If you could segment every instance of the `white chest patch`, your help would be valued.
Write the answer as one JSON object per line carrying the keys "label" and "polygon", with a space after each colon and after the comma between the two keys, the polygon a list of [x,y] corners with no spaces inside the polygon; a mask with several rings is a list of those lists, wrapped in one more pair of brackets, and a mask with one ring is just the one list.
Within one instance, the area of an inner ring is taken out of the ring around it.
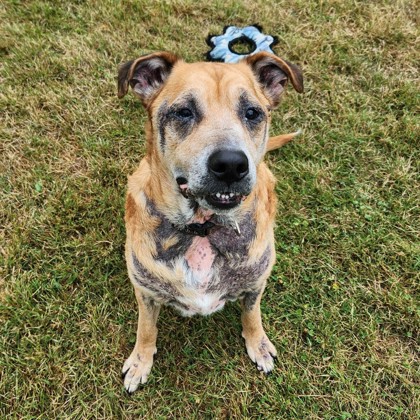
{"label": "white chest patch", "polygon": [[208,315],[223,308],[225,301],[221,299],[221,293],[208,293],[207,289],[213,274],[213,264],[216,256],[207,237],[200,237],[196,236],[184,257],[189,269],[186,274],[187,286],[184,295],[178,299],[186,308],[181,310],[183,315],[190,316],[195,314]]}
{"label": "white chest patch", "polygon": [[208,294],[202,293],[196,292],[198,293],[192,293],[187,296],[183,296],[177,300],[186,307],[178,308],[183,316],[192,316],[197,314],[204,315],[209,315],[215,312],[220,310],[224,307],[225,301],[220,299],[220,296],[213,294]]}

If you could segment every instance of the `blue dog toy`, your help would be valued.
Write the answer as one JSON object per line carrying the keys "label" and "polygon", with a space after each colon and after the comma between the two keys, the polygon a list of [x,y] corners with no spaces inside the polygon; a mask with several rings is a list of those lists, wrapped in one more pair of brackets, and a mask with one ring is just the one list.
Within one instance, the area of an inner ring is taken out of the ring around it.
{"label": "blue dog toy", "polygon": [[[216,61],[230,63],[236,63],[247,55],[251,55],[263,51],[274,53],[270,47],[278,44],[278,38],[270,35],[266,35],[262,33],[262,28],[257,25],[254,25],[241,28],[233,26],[226,26],[223,31],[223,35],[209,35],[207,39],[207,43],[212,49],[207,54],[207,60],[212,61]],[[234,52],[233,47],[237,44],[245,44],[249,47],[250,51],[246,53]]]}

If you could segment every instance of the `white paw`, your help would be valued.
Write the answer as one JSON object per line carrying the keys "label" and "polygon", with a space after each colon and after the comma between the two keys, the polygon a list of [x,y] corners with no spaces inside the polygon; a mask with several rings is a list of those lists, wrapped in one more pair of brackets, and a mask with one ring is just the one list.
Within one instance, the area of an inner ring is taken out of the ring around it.
{"label": "white paw", "polygon": [[257,364],[257,369],[267,374],[274,369],[274,359],[277,355],[277,352],[274,346],[267,337],[265,334],[261,339],[257,340],[246,339],[246,344],[247,352],[252,361]]}
{"label": "white paw", "polygon": [[145,384],[152,367],[153,363],[153,352],[148,357],[133,350],[133,352],[130,356],[125,362],[122,369],[122,373],[124,380],[124,386],[128,393],[132,393],[138,388],[139,384]]}

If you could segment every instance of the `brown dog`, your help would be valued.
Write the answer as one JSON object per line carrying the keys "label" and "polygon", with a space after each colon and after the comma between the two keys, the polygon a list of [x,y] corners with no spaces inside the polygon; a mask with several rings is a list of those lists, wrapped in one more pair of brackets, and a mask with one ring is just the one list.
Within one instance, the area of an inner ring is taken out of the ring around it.
{"label": "brown dog", "polygon": [[208,314],[221,309],[227,301],[240,300],[242,307],[242,327],[248,355],[259,369],[267,373],[272,370],[276,350],[263,331],[260,312],[260,300],[275,259],[273,229],[276,207],[273,175],[262,161],[266,151],[279,147],[292,138],[294,134],[268,138],[271,109],[277,106],[288,80],[299,93],[303,91],[302,75],[298,67],[268,53],[256,53],[237,64],[205,63],[188,64],[169,53],[161,52],[138,58],[121,66],[118,78],[119,97],[123,97],[130,86],[148,111],[146,155],[133,175],[129,177],[125,219],[127,232],[126,255],[129,277],[134,287],[139,309],[137,338],[134,350],[123,366],[124,384],[128,392],[134,392],[140,383],[145,383],[150,372],[156,351],[157,321],[160,305],[169,305],[179,310],[183,315]]}

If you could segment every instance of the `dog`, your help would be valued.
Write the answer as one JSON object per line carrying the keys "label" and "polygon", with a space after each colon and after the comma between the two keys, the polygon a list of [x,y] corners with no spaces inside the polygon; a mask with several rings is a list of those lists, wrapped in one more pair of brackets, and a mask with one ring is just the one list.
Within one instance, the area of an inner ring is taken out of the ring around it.
{"label": "dog", "polygon": [[303,92],[303,78],[300,68],[270,53],[261,52],[247,57],[236,64],[201,62],[188,64],[170,52],[157,52],[128,62],[120,66],[118,76],[118,95],[121,99],[131,89],[143,104],[148,114],[146,129],[146,154],[136,171],[128,179],[125,220],[127,235],[125,255],[130,279],[133,284],[139,311],[136,345],[122,368],[125,389],[131,393],[147,381],[156,351],[157,319],[161,305],[172,306],[185,316],[208,315],[223,308],[226,301],[241,301],[241,320],[247,353],[259,370],[268,373],[273,369],[276,350],[264,331],[261,320],[260,301],[275,259],[273,227],[276,209],[273,175],[263,161],[266,151],[278,148],[294,137],[296,133],[270,138],[268,134],[272,111],[279,103],[289,81],[297,92]]}

